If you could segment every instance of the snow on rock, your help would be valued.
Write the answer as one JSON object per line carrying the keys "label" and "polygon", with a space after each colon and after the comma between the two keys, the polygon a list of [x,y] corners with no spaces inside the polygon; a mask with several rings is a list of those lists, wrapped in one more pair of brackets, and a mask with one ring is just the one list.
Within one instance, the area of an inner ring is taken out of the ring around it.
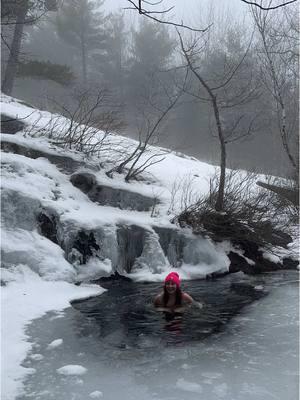
{"label": "snow on rock", "polygon": [[267,260],[268,260],[274,263],[278,263],[282,260],[279,259],[281,258],[275,254],[273,254],[269,252],[264,251],[263,253],[263,257]]}
{"label": "snow on rock", "polygon": [[70,364],[72,365],[67,365],[60,368],[56,370],[58,374],[69,376],[74,375],[84,375],[87,371],[88,370],[84,367],[80,365],[74,365]]}
{"label": "snow on rock", "polygon": [[199,393],[199,394],[203,392],[202,386],[200,384],[193,382],[188,381],[182,378],[179,378],[176,383],[176,387],[184,391]]}
{"label": "snow on rock", "polygon": [[49,349],[57,348],[58,347],[62,345],[63,343],[63,339],[57,339],[53,341],[46,347]]}
{"label": "snow on rock", "polygon": [[[62,280],[70,282],[74,281],[76,275],[73,266],[65,260],[63,251],[60,247],[49,240],[41,236],[35,231],[28,231],[20,229],[1,231],[2,241],[1,245],[2,249],[2,262],[6,265],[11,266],[19,264],[24,264],[30,267],[32,271],[36,272],[46,280]],[[13,268],[3,271],[2,278],[4,281],[13,279],[15,270]]]}
{"label": "snow on rock", "polygon": [[99,260],[99,259],[95,257],[91,257],[86,264],[76,266],[77,274],[77,279],[80,281],[84,281],[95,280],[101,277],[105,276],[109,276],[113,271],[111,260],[107,259],[103,260]]}

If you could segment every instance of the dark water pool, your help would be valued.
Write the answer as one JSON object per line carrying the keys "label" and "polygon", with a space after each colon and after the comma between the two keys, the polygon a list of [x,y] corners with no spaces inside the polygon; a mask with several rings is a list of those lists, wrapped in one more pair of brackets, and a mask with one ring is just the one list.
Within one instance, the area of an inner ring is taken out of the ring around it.
{"label": "dark water pool", "polygon": [[126,348],[136,342],[136,338],[145,335],[148,339],[158,337],[166,344],[179,343],[183,344],[193,341],[199,341],[212,334],[224,330],[226,323],[244,307],[254,301],[267,294],[259,285],[255,286],[249,282],[235,281],[229,277],[213,281],[198,280],[190,281],[183,285],[183,290],[188,292],[196,301],[204,303],[204,307],[200,309],[196,306],[189,307],[184,313],[173,313],[157,311],[153,304],[154,295],[161,291],[162,284],[152,283],[137,283],[120,281],[106,282],[101,285],[109,290],[98,297],[72,303],[73,307],[97,325],[99,338],[103,339],[110,338],[113,332],[122,332],[122,341],[114,340],[114,345],[121,348]]}

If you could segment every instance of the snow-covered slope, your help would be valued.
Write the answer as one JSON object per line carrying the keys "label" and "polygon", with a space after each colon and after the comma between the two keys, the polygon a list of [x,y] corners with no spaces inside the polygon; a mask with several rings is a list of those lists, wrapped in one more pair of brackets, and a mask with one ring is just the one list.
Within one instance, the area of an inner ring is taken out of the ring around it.
{"label": "snow-covered slope", "polygon": [[[162,161],[149,167],[143,174],[143,180],[126,183],[122,174],[114,174],[113,180],[105,174],[112,166],[118,154],[116,150],[122,141],[123,148],[125,139],[117,135],[110,135],[111,146],[106,159],[101,161],[105,168],[99,168],[99,159],[90,157],[87,161],[84,155],[72,150],[66,150],[54,145],[55,139],[46,136],[53,133],[51,125],[56,117],[55,130],[57,134],[66,127],[68,120],[48,113],[32,109],[6,96],[2,96],[2,113],[12,118],[18,118],[27,125],[23,130],[13,135],[2,132],[2,147],[7,151],[2,153],[2,207],[3,234],[2,253],[4,263],[8,266],[20,263],[24,263],[46,279],[61,279],[72,281],[82,278],[95,278],[118,270],[122,273],[131,272],[133,277],[141,279],[160,280],[162,276],[170,268],[170,260],[161,248],[161,238],[154,228],[168,229],[172,232],[177,230],[170,222],[174,213],[179,211],[185,196],[193,194],[199,196],[208,190],[210,177],[215,173],[215,168],[192,158],[170,152],[166,153]],[[142,196],[146,199],[158,199],[148,211],[134,211],[134,204],[128,209],[113,207],[108,204],[100,205],[98,201],[93,201],[70,181],[70,171],[65,171],[61,164],[57,164],[57,156],[75,161],[73,172],[92,175],[98,186],[109,188],[119,195],[121,191],[131,195],[131,203],[135,202],[135,196]],[[187,232],[193,243],[192,257],[190,245],[183,245],[182,273],[185,278],[201,277],[208,273],[227,269],[229,264],[225,252],[207,239],[192,237],[191,233]],[[145,245],[130,269],[120,265],[120,227],[131,227],[136,225],[143,230]],[[86,262],[82,262],[74,244],[76,233],[83,231],[98,236],[97,243],[101,248]],[[37,219],[41,212],[49,213],[57,218],[59,243],[54,243],[43,236]],[[128,139],[125,146],[134,148],[136,144],[133,140]],[[153,153],[158,149],[152,148]]]}

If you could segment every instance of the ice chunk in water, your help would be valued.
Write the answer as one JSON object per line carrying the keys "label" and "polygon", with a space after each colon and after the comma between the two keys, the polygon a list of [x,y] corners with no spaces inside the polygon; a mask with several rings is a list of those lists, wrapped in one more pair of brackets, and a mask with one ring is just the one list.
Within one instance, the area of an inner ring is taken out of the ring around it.
{"label": "ice chunk in water", "polygon": [[80,365],[66,365],[56,370],[59,374],[68,376],[69,375],[82,375],[86,373],[87,371],[88,370],[84,367]]}
{"label": "ice chunk in water", "polygon": [[203,391],[203,390],[200,384],[193,382],[186,381],[185,379],[181,378],[176,382],[176,386],[180,389],[186,391],[197,393],[202,393]]}
{"label": "ice chunk in water", "polygon": [[103,397],[103,393],[100,391],[97,390],[89,394],[89,398],[90,397],[94,399],[98,398]]}
{"label": "ice chunk in water", "polygon": [[63,341],[63,339],[57,339],[53,341],[48,345],[48,347],[46,348],[51,349],[55,348],[57,347],[61,345],[62,345]]}

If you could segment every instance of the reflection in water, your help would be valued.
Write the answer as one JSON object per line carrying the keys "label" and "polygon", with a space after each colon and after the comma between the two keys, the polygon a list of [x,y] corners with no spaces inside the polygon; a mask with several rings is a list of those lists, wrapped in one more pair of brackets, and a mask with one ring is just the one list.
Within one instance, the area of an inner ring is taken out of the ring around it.
{"label": "reflection in water", "polygon": [[182,332],[183,334],[183,313],[179,313],[175,312],[173,313],[165,312],[165,317],[166,323],[164,327],[165,331],[169,332],[172,338],[173,335],[173,343],[183,343]]}
{"label": "reflection in water", "polygon": [[[193,281],[188,283],[188,292],[198,301],[204,302],[205,306],[201,310],[196,304],[178,312],[171,312],[165,309],[156,309],[153,305],[153,297],[160,289],[161,284],[147,284],[128,282],[111,282],[107,292],[98,297],[82,301],[72,302],[73,307],[78,310],[86,319],[94,322],[93,332],[88,333],[94,336],[97,330],[102,341],[116,348],[131,348],[132,346],[144,348],[144,342],[139,338],[158,339],[160,345],[184,344],[193,341],[200,341],[209,335],[222,331],[226,323],[245,306],[265,295],[264,291],[258,291],[248,283],[241,282],[233,283],[229,280],[223,279],[215,281]],[[84,334],[82,324],[80,335]]]}

